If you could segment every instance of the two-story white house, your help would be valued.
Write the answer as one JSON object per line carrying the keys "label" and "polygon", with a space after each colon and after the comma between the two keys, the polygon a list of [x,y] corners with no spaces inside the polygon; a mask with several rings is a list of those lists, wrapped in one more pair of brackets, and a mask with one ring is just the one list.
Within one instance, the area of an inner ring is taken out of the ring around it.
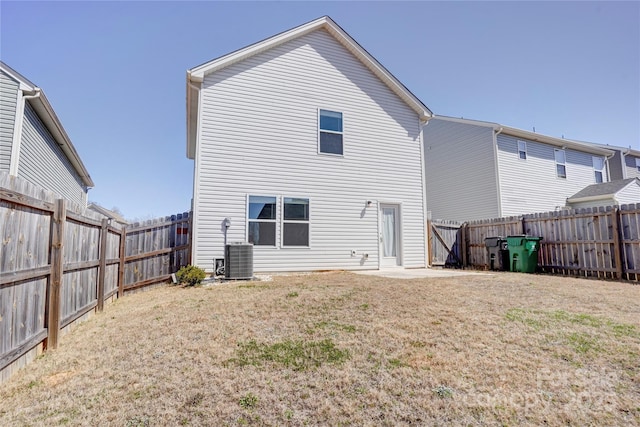
{"label": "two-story white house", "polygon": [[212,272],[214,258],[224,258],[225,242],[253,242],[254,270],[259,271],[308,271],[330,269],[376,269],[388,266],[424,267],[426,263],[425,201],[422,128],[432,115],[431,111],[385,68],[329,17],[323,17],[190,69],[187,74],[187,157],[194,160],[193,228],[193,263]]}
{"label": "two-story white house", "polygon": [[75,204],[81,211],[87,207],[87,191],[95,185],[48,100],[43,90],[6,64],[0,61],[0,172],[19,177],[39,187],[49,190]]}
{"label": "two-story white house", "polygon": [[590,144],[552,137],[495,123],[441,116],[434,116],[424,128],[424,144],[427,208],[433,218],[462,221],[518,215],[528,213],[552,211],[566,207],[567,199],[591,184],[609,181],[608,159],[614,155],[613,151]]}

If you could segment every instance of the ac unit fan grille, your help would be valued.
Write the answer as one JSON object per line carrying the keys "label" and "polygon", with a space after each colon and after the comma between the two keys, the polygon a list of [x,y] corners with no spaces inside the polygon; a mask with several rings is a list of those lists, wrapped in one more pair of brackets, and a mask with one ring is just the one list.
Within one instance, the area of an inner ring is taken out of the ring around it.
{"label": "ac unit fan grille", "polygon": [[253,276],[253,245],[248,243],[232,243],[225,246],[225,279],[251,279]]}

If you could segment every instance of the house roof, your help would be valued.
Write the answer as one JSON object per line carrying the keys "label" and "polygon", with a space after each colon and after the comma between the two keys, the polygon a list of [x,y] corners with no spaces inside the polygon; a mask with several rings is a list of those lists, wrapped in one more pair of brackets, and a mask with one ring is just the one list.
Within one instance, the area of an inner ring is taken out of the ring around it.
{"label": "house roof", "polygon": [[408,89],[345,31],[327,15],[230,53],[197,66],[187,71],[187,156],[193,159],[195,155],[195,144],[198,108],[198,100],[199,84],[203,81],[205,76],[267,50],[317,30],[324,29],[357,58],[412,109],[418,114],[421,120],[425,121],[432,117],[433,113]]}
{"label": "house roof", "polygon": [[610,156],[614,154],[612,150],[601,147],[594,144],[577,141],[563,138],[559,138],[537,133],[516,128],[504,125],[498,123],[437,115],[432,117],[436,119],[491,128],[496,132],[515,137],[548,144],[562,148],[570,148],[579,151],[606,156]]}
{"label": "house roof", "polygon": [[631,185],[640,185],[640,179],[636,178],[630,178],[628,179],[618,180],[602,183],[589,185],[566,200],[571,203],[595,200],[613,198],[618,192]]}
{"label": "house roof", "polygon": [[61,148],[84,183],[88,187],[92,187],[95,185],[65,130],[48,100],[43,90],[19,73],[0,60],[0,69],[12,78],[19,83],[19,88],[26,96],[34,96],[25,100],[31,105]]}
{"label": "house roof", "polygon": [[624,147],[606,144],[602,144],[589,142],[585,141],[579,141],[589,145],[593,145],[598,147],[615,151],[620,151],[624,157],[630,155],[636,157],[640,157],[640,150],[636,150],[630,147]]}

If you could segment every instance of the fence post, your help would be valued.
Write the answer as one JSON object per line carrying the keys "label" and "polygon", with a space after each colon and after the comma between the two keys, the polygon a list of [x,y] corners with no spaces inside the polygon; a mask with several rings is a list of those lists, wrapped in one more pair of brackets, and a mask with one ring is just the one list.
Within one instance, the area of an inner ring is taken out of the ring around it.
{"label": "fence post", "polygon": [[118,283],[118,298],[122,298],[124,294],[124,277],[126,249],[126,226],[122,226],[120,237],[119,258]]}
{"label": "fence post", "polygon": [[432,268],[433,257],[433,253],[432,232],[432,224],[431,219],[427,220],[427,239],[428,261],[428,266]]}
{"label": "fence post", "polygon": [[189,265],[193,264],[192,256],[193,236],[194,231],[193,226],[193,211],[189,211],[191,212],[188,212],[188,236],[187,240],[188,242],[187,261],[187,265]]}
{"label": "fence post", "polygon": [[104,285],[106,270],[106,263],[107,259],[106,252],[108,236],[108,219],[104,218],[101,223],[99,257],[99,266],[97,294],[98,299],[97,302],[97,311],[103,311],[104,303]]}
{"label": "fence post", "polygon": [[468,264],[467,253],[467,223],[465,222],[461,225],[460,229],[461,235],[461,249],[462,263],[462,267],[463,269],[467,268]]}
{"label": "fence post", "polygon": [[612,229],[614,245],[614,257],[616,265],[616,274],[618,279],[622,280],[625,272],[622,263],[622,254],[623,250],[621,237],[620,234],[620,212],[618,207],[614,207],[612,211],[612,223],[613,227]]}
{"label": "fence post", "polygon": [[47,349],[56,349],[58,342],[58,335],[60,327],[60,303],[61,287],[64,269],[63,271],[64,254],[63,250],[64,238],[64,228],[66,220],[66,204],[64,199],[57,199],[55,203],[52,221],[51,260],[51,273],[49,283],[47,326],[47,337],[45,347]]}

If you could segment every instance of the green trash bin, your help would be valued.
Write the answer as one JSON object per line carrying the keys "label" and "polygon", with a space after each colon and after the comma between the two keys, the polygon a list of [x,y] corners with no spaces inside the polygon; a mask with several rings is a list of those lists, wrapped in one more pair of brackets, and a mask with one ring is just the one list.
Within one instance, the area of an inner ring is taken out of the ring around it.
{"label": "green trash bin", "polygon": [[513,272],[519,272],[534,273],[536,270],[538,258],[538,253],[540,246],[541,237],[537,237],[522,235],[516,236],[507,236],[506,240],[507,240],[509,255],[509,270]]}

